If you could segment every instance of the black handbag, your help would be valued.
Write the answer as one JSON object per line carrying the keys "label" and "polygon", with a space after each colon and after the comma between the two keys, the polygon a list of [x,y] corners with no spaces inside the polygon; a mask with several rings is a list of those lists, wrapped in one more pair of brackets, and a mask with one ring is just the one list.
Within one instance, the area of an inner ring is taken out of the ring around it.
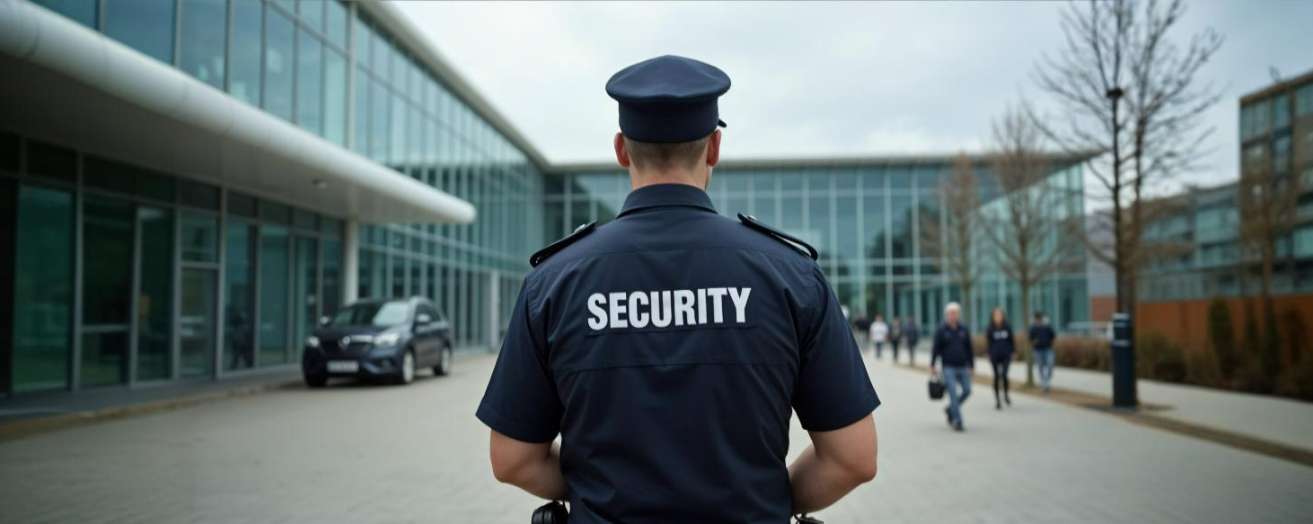
{"label": "black handbag", "polygon": [[931,377],[928,383],[928,392],[931,400],[939,400],[943,398],[945,391],[945,387],[944,383],[939,375],[936,375]]}

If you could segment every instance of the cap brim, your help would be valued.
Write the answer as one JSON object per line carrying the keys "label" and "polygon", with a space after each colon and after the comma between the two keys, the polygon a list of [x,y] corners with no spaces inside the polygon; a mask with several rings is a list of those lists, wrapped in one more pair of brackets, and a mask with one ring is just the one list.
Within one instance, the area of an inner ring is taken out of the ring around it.
{"label": "cap brim", "polygon": [[727,125],[723,120],[722,120],[718,119],[718,126],[723,128],[728,126]]}

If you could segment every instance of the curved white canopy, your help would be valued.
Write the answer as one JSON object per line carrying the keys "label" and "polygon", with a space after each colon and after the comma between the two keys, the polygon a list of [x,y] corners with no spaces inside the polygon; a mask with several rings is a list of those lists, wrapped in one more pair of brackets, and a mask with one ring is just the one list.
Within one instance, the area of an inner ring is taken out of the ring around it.
{"label": "curved white canopy", "polygon": [[477,212],[471,204],[376,163],[240,101],[169,66],[141,54],[101,34],[24,0],[0,0],[0,71],[4,72],[0,88],[0,126],[87,152],[225,186],[344,218],[376,223],[472,222]]}

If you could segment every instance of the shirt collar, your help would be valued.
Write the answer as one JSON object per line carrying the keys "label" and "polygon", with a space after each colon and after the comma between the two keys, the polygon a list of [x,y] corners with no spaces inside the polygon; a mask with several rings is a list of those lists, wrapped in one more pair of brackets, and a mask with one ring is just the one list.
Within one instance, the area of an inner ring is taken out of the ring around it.
{"label": "shirt collar", "polygon": [[618,216],[622,216],[641,209],[670,206],[679,206],[692,207],[715,213],[715,209],[710,198],[705,191],[694,186],[683,184],[657,184],[640,188],[633,191],[628,195]]}

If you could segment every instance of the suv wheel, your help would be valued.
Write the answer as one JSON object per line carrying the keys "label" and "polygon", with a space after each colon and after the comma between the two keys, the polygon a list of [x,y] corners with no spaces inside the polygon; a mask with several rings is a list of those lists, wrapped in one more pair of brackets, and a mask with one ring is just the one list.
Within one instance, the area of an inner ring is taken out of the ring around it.
{"label": "suv wheel", "polygon": [[415,371],[415,359],[413,351],[409,349],[407,349],[403,356],[403,359],[399,378],[401,384],[409,384],[414,381]]}
{"label": "suv wheel", "polygon": [[445,376],[450,374],[452,366],[453,352],[452,348],[448,345],[443,347],[440,352],[439,363],[433,368],[434,376]]}
{"label": "suv wheel", "polygon": [[304,373],[303,376],[305,384],[311,388],[321,388],[325,386],[328,380],[328,376],[321,374]]}

